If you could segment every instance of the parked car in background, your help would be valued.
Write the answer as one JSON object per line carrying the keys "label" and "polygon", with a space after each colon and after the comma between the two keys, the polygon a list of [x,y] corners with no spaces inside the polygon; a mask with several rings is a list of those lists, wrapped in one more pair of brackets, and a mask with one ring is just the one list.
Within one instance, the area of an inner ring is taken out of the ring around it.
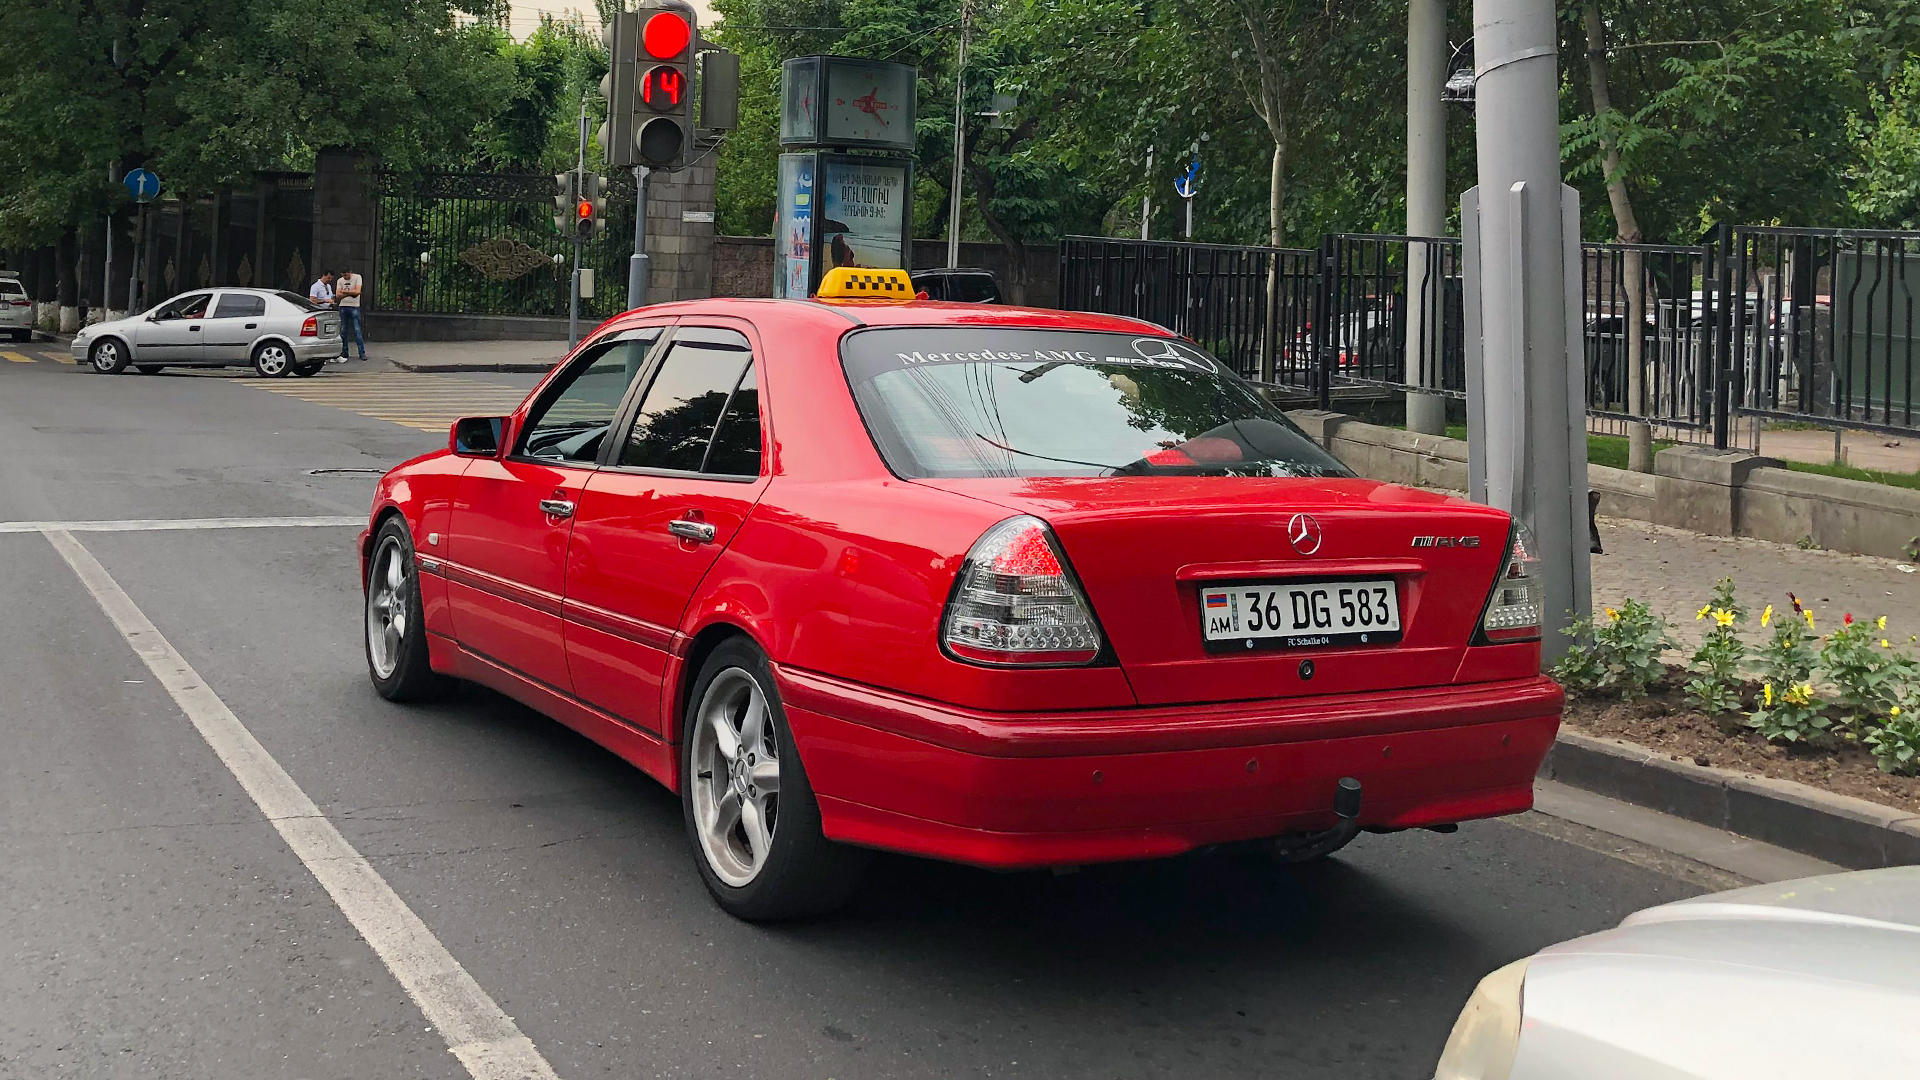
{"label": "parked car in background", "polygon": [[1003,294],[996,276],[991,271],[975,268],[937,268],[913,271],[910,276],[916,290],[926,293],[929,300],[986,304],[1003,302]]}
{"label": "parked car in background", "polygon": [[199,367],[251,365],[262,377],[312,376],[341,351],[339,314],[290,291],[223,288],[185,292],[143,313],[82,328],[70,345],[73,358],[104,374],[116,374],[130,367],[148,375],[168,366]]}
{"label": "parked car in background", "polygon": [[1920,866],[1822,876],[1723,892],[1646,909],[1627,918],[1616,928],[1556,945],[1501,968],[1480,981],[1459,1017],[1436,1071],[1436,1080],[1798,1080],[1813,1078],[1920,1077],[1920,1041],[1913,1038],[1913,1018],[1920,1013]]}
{"label": "parked car in background", "polygon": [[33,331],[33,304],[14,271],[0,271],[0,331],[8,332],[14,340],[23,341],[31,339]]}

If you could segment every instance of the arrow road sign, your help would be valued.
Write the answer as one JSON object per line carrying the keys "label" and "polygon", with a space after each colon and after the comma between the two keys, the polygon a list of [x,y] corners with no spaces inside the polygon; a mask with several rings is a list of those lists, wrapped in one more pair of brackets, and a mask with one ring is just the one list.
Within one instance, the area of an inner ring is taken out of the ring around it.
{"label": "arrow road sign", "polygon": [[1185,172],[1175,182],[1176,193],[1184,199],[1192,199],[1197,189],[1197,180],[1200,167],[1199,159],[1195,156],[1191,161]]}
{"label": "arrow road sign", "polygon": [[152,201],[158,195],[161,186],[158,176],[152,171],[142,168],[128,172],[123,181],[137,203],[146,203]]}

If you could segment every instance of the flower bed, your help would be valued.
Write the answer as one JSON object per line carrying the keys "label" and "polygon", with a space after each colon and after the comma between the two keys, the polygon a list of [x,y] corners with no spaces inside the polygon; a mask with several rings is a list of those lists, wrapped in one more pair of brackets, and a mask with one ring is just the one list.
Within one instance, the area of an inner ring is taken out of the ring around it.
{"label": "flower bed", "polygon": [[1828,625],[1790,593],[1779,611],[1769,603],[1754,620],[1724,579],[1694,616],[1709,628],[1683,668],[1666,664],[1661,656],[1675,644],[1667,624],[1634,599],[1568,630],[1575,642],[1553,672],[1569,690],[1568,726],[1585,733],[1626,739],[1681,759],[1789,780],[1920,812],[1920,660],[1894,643],[1886,616],[1858,619],[1847,613]]}

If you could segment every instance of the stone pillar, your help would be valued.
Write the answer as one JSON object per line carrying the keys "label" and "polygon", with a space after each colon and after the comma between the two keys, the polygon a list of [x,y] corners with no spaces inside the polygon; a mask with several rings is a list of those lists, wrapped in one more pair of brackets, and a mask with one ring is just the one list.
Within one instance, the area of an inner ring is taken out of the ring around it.
{"label": "stone pillar", "polygon": [[[363,277],[362,311],[372,311],[376,287],[376,246],[377,208],[372,157],[359,151],[334,148],[317,151],[313,181],[313,224],[312,263],[308,268],[308,279],[316,278],[322,271],[352,270]],[[303,293],[310,282],[301,282],[298,289]]]}
{"label": "stone pillar", "polygon": [[[655,172],[649,177],[646,234],[651,266],[648,299],[653,303],[709,297],[713,287],[714,207],[715,166],[712,157],[674,173]],[[596,286],[603,289],[614,283],[601,283]]]}

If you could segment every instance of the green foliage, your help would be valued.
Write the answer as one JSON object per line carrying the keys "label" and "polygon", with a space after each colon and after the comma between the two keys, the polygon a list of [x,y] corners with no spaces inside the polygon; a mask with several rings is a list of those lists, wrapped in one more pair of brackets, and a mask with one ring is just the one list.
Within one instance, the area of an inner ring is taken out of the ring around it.
{"label": "green foliage", "polygon": [[1626,600],[1619,609],[1605,608],[1604,620],[1578,620],[1565,631],[1575,642],[1551,673],[1569,689],[1616,693],[1627,698],[1643,696],[1666,672],[1660,655],[1674,643],[1664,621],[1638,600]]}
{"label": "green foliage", "polygon": [[1716,585],[1709,601],[1696,615],[1696,620],[1713,622],[1706,636],[1690,658],[1691,677],[1685,688],[1687,695],[1704,711],[1710,714],[1731,713],[1741,708],[1740,670],[1747,653],[1739,635],[1739,626],[1745,621],[1746,611],[1737,601],[1732,578],[1723,578]]}
{"label": "green foliage", "polygon": [[1855,718],[1864,719],[1880,717],[1903,700],[1918,670],[1915,661],[1905,653],[1894,650],[1884,634],[1886,620],[1884,616],[1871,623],[1853,621],[1849,614],[1841,627],[1829,635],[1822,649],[1820,658],[1825,677],[1837,693],[1839,704]]}
{"label": "green foliage", "polygon": [[1920,774],[1920,713],[1895,706],[1887,717],[1865,734],[1863,741],[1874,755],[1878,766],[1885,772],[1903,775]]}
{"label": "green foliage", "polygon": [[1828,730],[1831,722],[1814,696],[1811,683],[1813,670],[1819,658],[1813,613],[1793,598],[1791,612],[1780,612],[1777,618],[1771,604],[1762,611],[1761,626],[1772,627],[1772,635],[1758,654],[1762,684],[1760,707],[1750,714],[1749,724],[1771,741],[1796,742]]}

